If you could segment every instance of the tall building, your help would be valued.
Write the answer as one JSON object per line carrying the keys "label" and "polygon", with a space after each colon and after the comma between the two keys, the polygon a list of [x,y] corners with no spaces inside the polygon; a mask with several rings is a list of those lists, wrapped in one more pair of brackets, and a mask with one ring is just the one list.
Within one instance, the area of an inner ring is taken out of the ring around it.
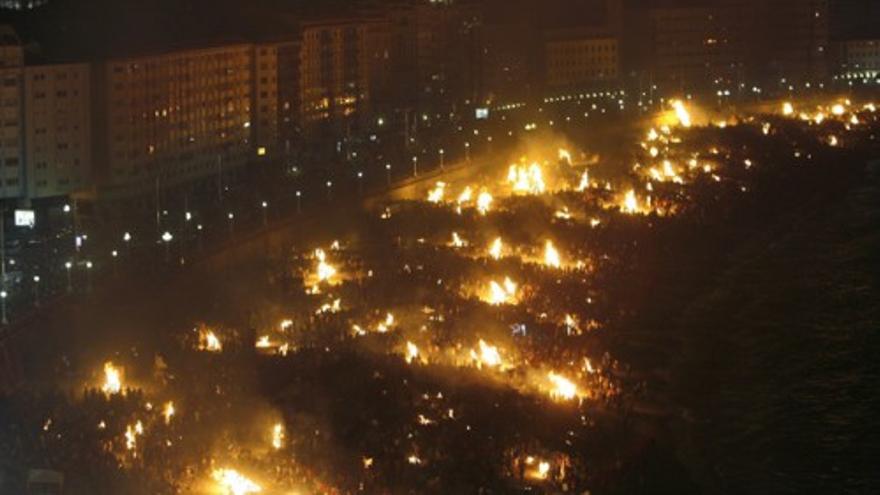
{"label": "tall building", "polygon": [[546,32],[544,42],[545,84],[548,90],[577,88],[614,81],[618,78],[619,66],[619,56],[618,41],[616,37],[610,37],[605,33],[598,33],[590,29],[569,29],[565,30],[555,30]]}
{"label": "tall building", "polygon": [[91,187],[91,160],[90,65],[82,63],[27,66],[24,71],[24,130],[25,184],[23,196],[29,200],[65,196]]}
{"label": "tall building", "polygon": [[24,53],[23,47],[14,30],[7,26],[0,26],[0,197],[18,199],[24,196],[23,122],[23,101],[22,88]]}
{"label": "tall building", "polygon": [[253,142],[257,156],[270,156],[276,153],[280,144],[279,125],[279,52],[282,48],[282,42],[268,42],[255,45],[253,60],[253,111],[254,117],[251,124],[253,131]]}
{"label": "tall building", "polygon": [[0,0],[0,9],[15,10],[31,10],[48,4],[48,0]]}
{"label": "tall building", "polygon": [[332,19],[303,22],[300,27],[299,89],[296,102],[302,127],[313,127],[319,124],[344,125],[353,121],[359,111],[366,104],[368,96],[368,83],[366,39],[366,27],[355,19]]}
{"label": "tall building", "polygon": [[181,50],[151,55],[114,58],[95,65],[94,84],[95,114],[95,177],[101,194],[111,197],[132,195],[147,191],[158,181],[167,186],[227,173],[248,163],[254,153],[251,141],[254,48],[248,44],[229,44]]}

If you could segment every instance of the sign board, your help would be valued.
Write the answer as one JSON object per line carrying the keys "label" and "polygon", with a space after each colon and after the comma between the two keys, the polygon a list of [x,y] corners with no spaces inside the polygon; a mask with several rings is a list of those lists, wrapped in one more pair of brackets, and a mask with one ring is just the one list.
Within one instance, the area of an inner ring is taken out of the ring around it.
{"label": "sign board", "polygon": [[35,224],[35,211],[31,210],[17,209],[14,213],[15,225],[19,227],[23,227],[34,228]]}
{"label": "sign board", "polygon": [[488,119],[489,115],[489,109],[487,108],[476,108],[475,111],[475,115],[476,119],[481,120]]}

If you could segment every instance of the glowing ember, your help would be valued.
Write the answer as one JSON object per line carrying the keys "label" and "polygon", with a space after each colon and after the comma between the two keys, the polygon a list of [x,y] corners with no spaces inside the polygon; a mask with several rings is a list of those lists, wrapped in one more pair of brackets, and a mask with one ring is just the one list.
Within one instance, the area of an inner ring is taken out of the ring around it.
{"label": "glowing ember", "polygon": [[659,138],[659,134],[657,132],[654,128],[651,128],[648,133],[647,136],[647,140],[650,141],[654,141],[658,139]]}
{"label": "glowing ember", "polygon": [[255,347],[260,348],[267,348],[271,347],[271,343],[268,335],[263,335],[256,341],[255,346]]}
{"label": "glowing ember", "polygon": [[541,168],[536,162],[528,166],[514,164],[510,166],[507,180],[511,185],[514,192],[530,194],[542,194],[546,189]]}
{"label": "glowing ember", "polygon": [[548,379],[552,383],[553,387],[550,392],[551,397],[555,399],[570,400],[576,397],[578,393],[578,390],[575,384],[566,378],[551,371],[548,375]]}
{"label": "glowing ember", "polygon": [[682,126],[687,128],[691,127],[692,123],[690,114],[684,104],[681,100],[673,100],[671,103],[679,122]]}
{"label": "glowing ember", "polygon": [[108,361],[104,365],[104,383],[102,386],[102,391],[107,394],[117,394],[121,392],[122,386],[121,369],[113,365],[113,363]]}
{"label": "glowing ember", "polygon": [[503,250],[503,245],[501,237],[497,237],[491,244],[488,250],[490,257],[497,260],[501,258]]}
{"label": "glowing ember", "polygon": [[439,203],[444,200],[446,185],[448,185],[444,182],[437,182],[434,187],[430,192],[429,190],[427,201],[433,203]]}
{"label": "glowing ember", "polygon": [[846,109],[844,105],[837,103],[838,104],[834,104],[831,108],[831,113],[836,116],[841,116],[845,113]]}
{"label": "glowing ember", "polygon": [[173,403],[174,402],[170,401],[166,402],[163,408],[162,417],[163,415],[166,425],[170,423],[171,419],[174,415],[176,411]]}
{"label": "glowing ember", "polygon": [[550,240],[547,240],[545,245],[544,260],[544,265],[554,268],[561,268],[561,263],[560,256],[558,251]]}
{"label": "glowing ember", "polygon": [[782,107],[782,111],[783,115],[788,116],[793,115],[794,111],[793,105],[789,102],[785,102]]}
{"label": "glowing ember", "polygon": [[237,470],[225,468],[216,470],[212,473],[212,477],[220,486],[220,488],[230,495],[244,495],[261,492],[262,488],[251,480],[241,474]]}
{"label": "glowing ember", "polygon": [[284,332],[293,326],[293,321],[290,319],[285,319],[280,322],[279,326],[281,331]]}
{"label": "glowing ember", "polygon": [[478,196],[476,204],[478,210],[481,214],[485,215],[489,210],[493,201],[493,196],[486,191],[482,191]]}
{"label": "glowing ember", "polygon": [[828,144],[833,147],[838,145],[839,143],[837,136],[831,135],[828,138]]}
{"label": "glowing ember", "polygon": [[271,442],[272,446],[276,451],[282,448],[284,439],[285,437],[283,424],[277,422],[272,429],[272,438]]}

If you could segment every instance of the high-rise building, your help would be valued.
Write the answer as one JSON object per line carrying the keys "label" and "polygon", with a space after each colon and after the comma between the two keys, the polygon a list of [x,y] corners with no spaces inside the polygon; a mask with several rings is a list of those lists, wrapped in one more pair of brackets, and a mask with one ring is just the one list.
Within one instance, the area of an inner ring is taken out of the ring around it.
{"label": "high-rise building", "polygon": [[218,46],[185,49],[151,55],[113,58],[95,65],[94,85],[95,113],[95,177],[101,193],[111,197],[137,194],[150,189],[157,181],[169,185],[221,175],[244,165],[254,156],[251,140],[254,49],[250,44],[227,44]]}
{"label": "high-rise building", "polygon": [[606,33],[598,33],[590,29],[569,29],[565,30],[546,31],[544,44],[545,84],[548,89],[578,88],[613,81],[618,78],[619,66],[619,54],[617,37],[608,37]]}
{"label": "high-rise building", "polygon": [[24,132],[25,184],[23,196],[29,200],[65,196],[91,187],[91,159],[90,66],[86,63],[27,66],[24,71]]}
{"label": "high-rise building", "polygon": [[23,103],[22,86],[24,54],[22,45],[14,30],[7,26],[0,26],[0,197],[18,199],[24,196],[24,172],[22,107]]}

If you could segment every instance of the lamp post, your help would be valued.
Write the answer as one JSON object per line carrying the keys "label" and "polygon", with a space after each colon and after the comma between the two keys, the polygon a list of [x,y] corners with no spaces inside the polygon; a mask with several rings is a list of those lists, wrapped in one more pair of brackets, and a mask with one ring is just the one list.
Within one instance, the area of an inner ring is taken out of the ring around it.
{"label": "lamp post", "polygon": [[41,279],[39,275],[34,275],[33,278],[34,286],[33,284],[34,296],[34,306],[39,308],[40,304],[39,283]]}
{"label": "lamp post", "polygon": [[118,255],[118,251],[114,249],[114,250],[111,251],[111,255],[113,260],[113,266],[114,276],[118,275],[118,261],[117,263]]}
{"label": "lamp post", "polygon": [[470,145],[469,141],[464,143],[466,155],[466,161],[470,162]]}
{"label": "lamp post", "polygon": [[90,292],[92,291],[92,284],[91,271],[93,267],[93,263],[91,261],[87,261],[86,263],[87,283],[87,291]]}
{"label": "lamp post", "polygon": [[268,212],[267,214],[268,208],[268,202],[264,200],[264,201],[261,202],[262,213],[263,219],[263,226],[267,228],[268,222]]}
{"label": "lamp post", "polygon": [[166,264],[170,259],[170,244],[173,239],[173,235],[170,232],[166,231],[162,234],[161,240],[165,243],[165,258]]}
{"label": "lamp post", "polygon": [[417,162],[418,164],[418,157],[414,155],[412,158],[413,166],[413,177],[417,177],[418,173]]}
{"label": "lamp post", "polygon": [[357,174],[358,186],[358,192],[361,197],[363,194],[363,172],[358,170]]}
{"label": "lamp post", "polygon": [[444,158],[445,152],[443,148],[440,148],[439,150],[440,166],[441,170],[444,169]]}
{"label": "lamp post", "polygon": [[201,224],[197,224],[196,228],[198,237],[199,251],[202,251],[203,247],[203,225]]}
{"label": "lamp post", "polygon": [[8,325],[6,302],[8,295],[7,290],[0,290],[0,313],[0,317],[3,317],[0,321],[3,325]]}
{"label": "lamp post", "polygon": [[123,240],[126,246],[126,250],[128,255],[130,256],[131,252],[131,243],[132,237],[130,233],[129,232],[125,232],[123,236]]}
{"label": "lamp post", "polygon": [[73,262],[67,261],[64,266],[65,266],[66,271],[67,283],[67,291],[68,293],[72,293],[72,276],[71,271],[73,266]]}
{"label": "lamp post", "polygon": [[227,217],[229,225],[229,230],[230,236],[232,236],[234,232],[234,219],[235,217],[233,212],[228,212]]}
{"label": "lamp post", "polygon": [[327,182],[326,180],[327,196],[327,201],[329,202],[331,201],[332,181],[328,180]]}
{"label": "lamp post", "polygon": [[302,194],[300,190],[296,190],[297,213],[300,214],[302,213],[301,203],[301,200]]}
{"label": "lamp post", "polygon": [[386,163],[385,167],[386,173],[386,178],[387,186],[390,187],[391,185],[391,165],[390,163]]}

